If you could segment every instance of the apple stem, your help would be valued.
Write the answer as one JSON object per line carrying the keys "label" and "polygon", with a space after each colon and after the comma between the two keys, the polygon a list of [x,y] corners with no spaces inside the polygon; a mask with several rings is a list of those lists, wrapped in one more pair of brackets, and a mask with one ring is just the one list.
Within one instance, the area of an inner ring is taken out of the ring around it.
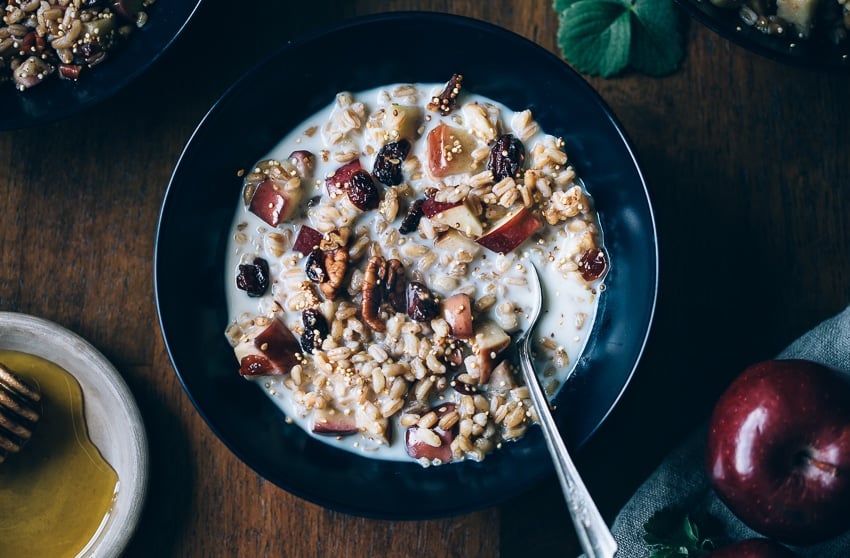
{"label": "apple stem", "polygon": [[834,477],[838,475],[838,467],[832,464],[824,462],[825,461],[818,460],[807,454],[803,454],[803,462],[817,469]]}

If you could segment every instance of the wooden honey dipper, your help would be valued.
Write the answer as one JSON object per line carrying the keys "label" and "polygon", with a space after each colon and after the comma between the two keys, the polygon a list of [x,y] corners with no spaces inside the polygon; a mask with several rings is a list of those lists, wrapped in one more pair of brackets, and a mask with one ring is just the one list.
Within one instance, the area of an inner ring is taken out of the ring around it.
{"label": "wooden honey dipper", "polygon": [[39,390],[32,387],[12,372],[4,365],[0,363],[0,463],[4,462],[8,455],[19,452],[24,444],[29,440],[32,434],[32,428],[41,416],[37,406],[41,399],[41,394]]}

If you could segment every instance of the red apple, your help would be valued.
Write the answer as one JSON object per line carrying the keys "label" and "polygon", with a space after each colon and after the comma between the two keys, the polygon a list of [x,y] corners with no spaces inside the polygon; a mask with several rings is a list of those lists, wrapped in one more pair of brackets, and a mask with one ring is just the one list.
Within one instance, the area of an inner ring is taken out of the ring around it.
{"label": "red apple", "polygon": [[471,152],[475,145],[475,140],[465,130],[449,126],[444,123],[440,123],[427,135],[428,157],[428,169],[433,177],[437,178],[470,172],[473,166]]}
{"label": "red apple", "polygon": [[297,189],[289,191],[284,190],[283,184],[271,179],[267,179],[258,185],[250,201],[249,209],[267,223],[273,227],[286,220],[292,215],[300,201],[302,189]]}
{"label": "red apple", "polygon": [[801,360],[770,360],[753,365],[735,379],[716,404],[710,423],[706,459],[708,476],[719,497],[740,520],[761,534],[791,544],[810,544],[831,538],[850,528],[850,383],[837,372],[813,362]]}
{"label": "red apple", "polygon": [[493,224],[488,232],[475,240],[481,245],[495,252],[502,254],[508,253],[524,242],[533,234],[542,227],[541,221],[526,207],[522,207],[510,212]]}
{"label": "red apple", "polygon": [[[452,461],[452,455],[451,444],[455,436],[457,425],[447,431],[436,426],[431,429],[440,439],[440,446],[433,446],[425,442],[420,438],[419,433],[420,427],[416,426],[411,426],[406,430],[405,437],[405,447],[408,454],[415,459],[425,458],[430,461],[438,460],[442,463],[447,463]],[[430,410],[435,412],[439,418],[452,411],[457,407],[452,403],[445,403]]]}
{"label": "red apple", "polygon": [[293,334],[285,324],[278,319],[274,319],[269,325],[255,336],[249,336],[234,348],[235,354],[240,363],[240,374],[244,376],[279,375],[287,374],[298,361],[296,354],[301,353],[300,344]]}
{"label": "red apple", "polygon": [[467,339],[473,336],[472,301],[470,295],[463,293],[458,293],[443,300],[442,307],[442,313],[444,318],[451,328],[451,335],[459,339]]}
{"label": "red apple", "polygon": [[710,553],[706,558],[799,558],[799,556],[786,547],[772,540],[759,538],[747,539],[724,546]]}

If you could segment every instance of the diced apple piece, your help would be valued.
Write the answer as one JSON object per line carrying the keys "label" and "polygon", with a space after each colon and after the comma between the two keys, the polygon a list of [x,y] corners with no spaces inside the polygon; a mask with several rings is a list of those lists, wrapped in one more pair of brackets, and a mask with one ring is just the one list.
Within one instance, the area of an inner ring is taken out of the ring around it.
{"label": "diced apple piece", "polygon": [[478,363],[479,371],[479,383],[483,384],[487,383],[493,370],[496,357],[499,353],[510,345],[511,339],[509,335],[496,324],[491,321],[482,321],[475,328],[472,345],[474,353]]}
{"label": "diced apple piece", "polygon": [[451,253],[456,254],[462,250],[474,255],[478,254],[481,250],[481,246],[477,244],[472,240],[457,231],[453,229],[449,229],[438,234],[434,242],[434,245]]}
{"label": "diced apple piece", "polygon": [[292,215],[301,199],[302,189],[285,190],[283,184],[268,178],[257,187],[250,201],[249,210],[271,226],[276,227],[279,223],[287,220]]}
{"label": "diced apple piece", "polygon": [[796,33],[803,37],[808,37],[814,27],[816,14],[820,0],[777,0],[776,4],[777,14],[778,17],[792,24]]}
{"label": "diced apple piece", "polygon": [[451,202],[440,202],[433,199],[433,197],[426,197],[423,201],[421,208],[424,216],[428,218],[431,218],[451,208],[461,205],[463,201]]}
{"label": "diced apple piece", "polygon": [[448,226],[459,231],[470,238],[476,238],[483,234],[483,227],[480,221],[469,206],[465,202],[457,205],[444,210],[429,218],[433,221]]}
{"label": "diced apple piece", "polygon": [[438,178],[470,172],[473,168],[471,153],[476,144],[474,138],[462,129],[449,126],[444,123],[441,123],[429,132],[427,139],[428,153],[428,168],[432,177]]}
{"label": "diced apple piece", "polygon": [[301,178],[308,178],[312,177],[316,162],[315,157],[310,151],[304,150],[295,150],[289,155],[288,160],[294,165],[295,169]]}
{"label": "diced apple piece", "polygon": [[311,428],[313,432],[317,434],[337,436],[345,436],[357,433],[359,431],[354,414],[347,414],[335,409],[314,409]]}
{"label": "diced apple piece", "polygon": [[512,365],[507,360],[503,360],[493,369],[487,383],[489,391],[507,391],[514,388],[518,385],[515,379]]}
{"label": "diced apple piece", "polygon": [[476,242],[489,249],[500,254],[508,253],[520,245],[543,226],[541,222],[527,207],[521,207],[512,211],[494,223],[486,234],[477,238]]}
{"label": "diced apple piece", "polygon": [[419,136],[419,129],[423,121],[423,111],[421,107],[414,105],[402,105],[393,103],[387,111],[384,127],[387,131],[389,141],[397,141],[401,139],[416,140]]}
{"label": "diced apple piece", "polygon": [[[446,431],[437,426],[428,431],[439,439],[439,445],[433,445],[433,437],[420,433],[423,429],[417,426],[411,426],[405,433],[405,448],[409,456],[415,459],[420,459],[424,458],[432,462],[438,459],[440,463],[450,463],[453,457],[451,447],[457,428],[456,426]],[[439,418],[456,409],[454,403],[445,403],[432,409]],[[425,442],[424,437],[431,438],[431,443]]]}
{"label": "diced apple piece", "polygon": [[359,159],[356,159],[340,167],[332,174],[326,178],[325,183],[326,189],[328,194],[332,199],[336,199],[344,194],[347,190],[346,184],[350,182],[351,176],[363,169]]}
{"label": "diced apple piece", "polygon": [[391,436],[391,424],[387,418],[382,417],[374,406],[366,405],[358,405],[355,411],[355,418],[358,429],[361,432],[368,438],[378,443],[389,445]]}
{"label": "diced apple piece", "polygon": [[309,254],[315,249],[320,246],[323,236],[320,232],[306,225],[302,225],[293,245],[293,249],[299,252],[305,256]]}
{"label": "diced apple piece", "polygon": [[239,372],[241,376],[246,377],[276,375],[280,375],[283,373],[266,357],[259,354],[248,354],[240,360],[240,367]]}
{"label": "diced apple piece", "polygon": [[302,351],[296,338],[283,322],[275,318],[271,324],[254,337],[245,339],[234,348],[234,352],[240,363],[240,374],[253,376],[262,375],[283,375],[289,373],[290,369],[298,362],[296,355]]}
{"label": "diced apple piece", "polygon": [[135,24],[139,13],[143,8],[143,0],[113,0],[112,5],[113,9],[127,21]]}
{"label": "diced apple piece", "polygon": [[468,294],[462,293],[458,293],[443,300],[442,307],[442,313],[444,318],[451,328],[451,334],[458,339],[469,339],[473,334],[472,300]]}

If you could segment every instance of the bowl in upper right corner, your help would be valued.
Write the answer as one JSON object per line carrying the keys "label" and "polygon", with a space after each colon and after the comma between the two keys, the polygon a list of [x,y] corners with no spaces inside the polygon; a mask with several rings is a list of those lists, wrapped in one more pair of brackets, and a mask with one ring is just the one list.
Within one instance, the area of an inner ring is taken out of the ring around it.
{"label": "bowl in upper right corner", "polygon": [[817,70],[850,73],[850,37],[838,43],[830,41],[825,30],[815,29],[809,38],[803,39],[792,38],[788,33],[780,36],[766,34],[745,23],[739,13],[739,8],[726,8],[718,7],[709,0],[676,0],[679,6],[695,20],[736,45],[762,56],[785,64]]}

